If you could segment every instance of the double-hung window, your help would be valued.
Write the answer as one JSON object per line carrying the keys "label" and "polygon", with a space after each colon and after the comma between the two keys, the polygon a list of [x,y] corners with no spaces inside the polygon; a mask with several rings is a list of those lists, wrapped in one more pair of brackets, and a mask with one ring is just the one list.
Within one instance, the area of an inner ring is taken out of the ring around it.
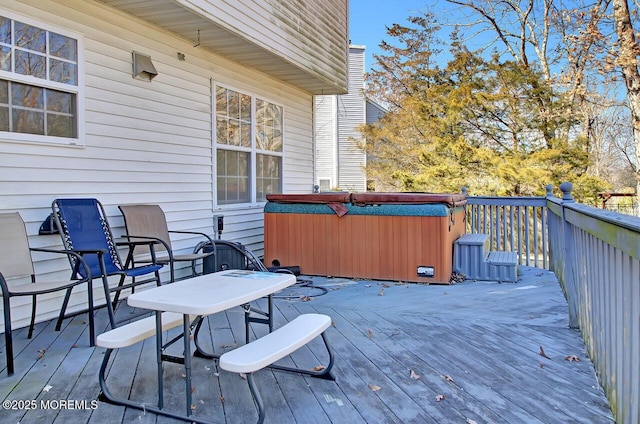
{"label": "double-hung window", "polygon": [[283,107],[263,99],[220,86],[215,87],[215,112],[217,200],[218,205],[245,204],[257,203],[266,201],[266,195],[270,193],[280,193],[282,189],[283,121]]}
{"label": "double-hung window", "polygon": [[36,141],[50,141],[77,144],[79,129],[78,109],[79,93],[79,47],[78,38],[50,30],[40,25],[36,25],[7,17],[0,10],[0,133],[3,138]]}

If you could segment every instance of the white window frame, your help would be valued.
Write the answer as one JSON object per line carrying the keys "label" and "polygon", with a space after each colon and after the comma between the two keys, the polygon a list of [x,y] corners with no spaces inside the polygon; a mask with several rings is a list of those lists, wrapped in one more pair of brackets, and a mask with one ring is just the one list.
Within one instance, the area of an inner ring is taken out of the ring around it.
{"label": "white window frame", "polygon": [[[263,207],[266,201],[257,201],[257,176],[256,155],[261,154],[280,157],[281,191],[284,191],[284,159],[286,146],[285,139],[285,108],[283,104],[272,100],[264,96],[245,91],[229,85],[212,81],[211,87],[212,93],[212,131],[213,153],[212,157],[213,167],[213,189],[214,207],[217,209],[230,209],[248,207]],[[251,99],[251,118],[250,133],[251,147],[234,146],[225,144],[218,144],[217,139],[217,131],[216,90],[218,87],[237,92],[237,93],[249,96]],[[249,152],[249,201],[245,202],[221,204],[218,198],[217,181],[218,177],[217,168],[217,155],[219,149],[243,152]],[[283,133],[282,138],[282,151],[261,150],[257,148],[255,139],[256,131],[256,99],[262,100],[280,107],[282,110]]]}
{"label": "white window frame", "polygon": [[23,142],[50,145],[75,146],[84,147],[85,131],[85,124],[84,111],[85,107],[84,90],[84,39],[81,35],[56,26],[8,11],[0,8],[0,15],[12,20],[17,21],[71,38],[75,39],[77,43],[77,85],[66,84],[7,71],[0,70],[0,79],[11,81],[37,87],[65,92],[74,94],[76,99],[76,137],[72,138],[23,133],[0,131],[0,137],[1,141]]}

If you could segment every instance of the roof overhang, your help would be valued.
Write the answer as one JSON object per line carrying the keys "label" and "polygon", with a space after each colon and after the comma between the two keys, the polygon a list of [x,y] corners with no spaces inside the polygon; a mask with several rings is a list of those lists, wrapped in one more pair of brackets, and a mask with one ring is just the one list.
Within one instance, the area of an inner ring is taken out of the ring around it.
{"label": "roof overhang", "polygon": [[170,31],[188,40],[199,47],[208,49],[243,65],[258,70],[313,94],[344,94],[345,88],[312,69],[305,69],[276,51],[259,45],[244,37],[232,28],[226,28],[224,22],[216,22],[207,11],[195,5],[193,1],[185,0],[101,0],[103,3]]}

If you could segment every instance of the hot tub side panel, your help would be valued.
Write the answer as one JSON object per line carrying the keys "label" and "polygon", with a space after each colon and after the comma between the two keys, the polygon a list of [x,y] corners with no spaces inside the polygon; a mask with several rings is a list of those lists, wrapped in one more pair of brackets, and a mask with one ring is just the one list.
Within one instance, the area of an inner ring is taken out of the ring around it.
{"label": "hot tub side panel", "polygon": [[[347,214],[341,217],[331,214],[265,213],[265,262],[268,266],[275,258],[283,265],[299,265],[303,274],[431,283],[448,283],[452,272],[453,243],[465,230],[463,208],[456,208],[452,216],[380,216]],[[417,266],[433,266],[435,271],[434,277],[418,277]]]}

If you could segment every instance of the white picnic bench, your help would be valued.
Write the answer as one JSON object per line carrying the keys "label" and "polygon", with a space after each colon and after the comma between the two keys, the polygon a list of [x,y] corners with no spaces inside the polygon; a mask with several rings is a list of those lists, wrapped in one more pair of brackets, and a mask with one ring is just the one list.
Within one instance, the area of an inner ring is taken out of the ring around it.
{"label": "white picnic bench", "polygon": [[[129,305],[156,310],[156,315],[126,324],[101,334],[97,337],[96,345],[107,349],[99,373],[99,380],[102,400],[190,422],[207,424],[211,421],[191,416],[191,338],[184,336],[193,333],[196,346],[201,317],[243,304],[289,285],[294,276],[252,276],[224,271],[217,276],[210,274],[132,294],[128,300]],[[266,368],[295,372],[320,378],[334,380],[331,370],[334,362],[333,354],[326,339],[325,331],[331,324],[331,318],[326,315],[312,313],[300,315],[290,322],[260,338],[221,355],[207,355],[218,360],[220,368],[225,371],[246,374],[252,396],[258,409],[258,423],[262,423],[265,416],[264,405],[253,379],[253,373]],[[156,335],[158,370],[158,405],[154,406],[115,396],[110,391],[106,382],[106,371],[112,352],[117,349],[127,347]],[[185,414],[163,409],[163,383],[162,360],[185,364],[187,410]],[[321,335],[330,359],[328,365],[315,371],[277,365],[276,362],[307,344]],[[183,324],[182,338],[184,342],[184,358],[178,358],[164,354],[165,347],[181,337],[177,337],[163,346],[162,333]]]}
{"label": "white picnic bench", "polygon": [[[308,313],[299,316],[290,322],[268,334],[222,355],[219,360],[220,369],[246,375],[251,392],[258,409],[258,424],[263,423],[265,416],[264,405],[253,378],[253,373],[267,367],[296,372],[329,379],[334,379],[330,372],[333,365],[333,356],[326,339],[324,331],[331,325],[331,318],[327,315]],[[329,365],[317,372],[273,365],[275,362],[292,353],[321,334],[329,355]]]}

